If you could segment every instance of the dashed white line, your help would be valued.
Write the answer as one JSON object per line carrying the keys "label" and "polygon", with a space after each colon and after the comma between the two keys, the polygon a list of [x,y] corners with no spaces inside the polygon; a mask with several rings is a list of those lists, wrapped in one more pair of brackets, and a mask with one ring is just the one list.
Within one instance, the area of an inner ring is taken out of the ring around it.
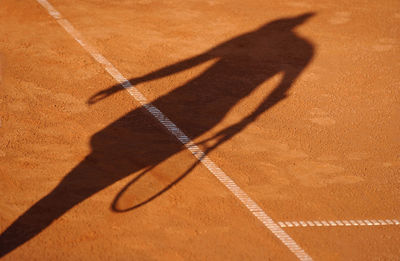
{"label": "dashed white line", "polygon": [[98,63],[102,64],[105,70],[128,91],[129,94],[145,108],[173,135],[204,165],[207,169],[245,205],[248,210],[264,224],[281,242],[287,246],[289,250],[301,260],[312,260],[312,258],[274,221],[226,174],[212,161],[207,157],[203,151],[195,144],[169,119],[158,109],[148,102],[144,96],[139,90],[132,86],[130,82],[103,56],[93,47],[86,42],[81,35],[70,23],[67,19],[63,18],[61,14],[46,0],[37,0],[60,25],[87,51]]}
{"label": "dashed white line", "polygon": [[289,227],[313,227],[315,226],[320,227],[349,226],[375,226],[396,225],[400,225],[400,221],[396,219],[386,219],[384,220],[333,220],[311,221],[282,221],[278,222],[279,226],[284,228]]}

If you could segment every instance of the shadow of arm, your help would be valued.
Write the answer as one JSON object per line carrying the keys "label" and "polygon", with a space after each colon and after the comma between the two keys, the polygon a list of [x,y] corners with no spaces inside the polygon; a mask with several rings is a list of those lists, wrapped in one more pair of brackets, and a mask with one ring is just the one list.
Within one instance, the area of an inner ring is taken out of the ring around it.
{"label": "shadow of arm", "polygon": [[295,80],[305,67],[294,69],[286,70],[283,78],[279,84],[261,103],[254,111],[244,118],[238,122],[220,131],[212,137],[205,140],[199,143],[199,144],[207,142],[216,138],[218,138],[217,142],[207,149],[207,154],[211,151],[243,130],[247,126],[253,122],[261,115],[269,109],[287,97],[287,92]]}
{"label": "shadow of arm", "polygon": [[[142,76],[141,77],[133,78],[129,80],[130,84],[134,86],[143,82],[155,80],[161,78],[189,69],[202,63],[212,58],[209,51],[202,54],[179,62],[165,67]],[[101,91],[90,97],[87,104],[93,104],[108,97],[124,88],[121,88],[121,84],[117,84],[107,89]],[[125,83],[122,83],[122,86],[125,87]]]}
{"label": "shadow of arm", "polygon": [[212,58],[211,55],[210,56],[208,52],[203,54],[202,54],[173,64],[152,72],[143,76],[136,78],[131,79],[130,81],[133,85],[138,84],[144,82],[150,81],[169,76],[170,75],[189,69],[207,61],[208,60]]}

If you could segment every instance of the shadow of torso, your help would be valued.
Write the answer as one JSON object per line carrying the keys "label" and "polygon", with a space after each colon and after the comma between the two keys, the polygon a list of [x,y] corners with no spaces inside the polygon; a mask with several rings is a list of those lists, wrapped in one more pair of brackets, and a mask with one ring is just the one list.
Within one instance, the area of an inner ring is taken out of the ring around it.
{"label": "shadow of torso", "polygon": [[[159,109],[192,139],[205,133],[217,125],[238,102],[247,96],[265,81],[280,72],[297,72],[303,69],[312,57],[312,45],[292,32],[261,32],[256,31],[241,36],[227,42],[207,52],[205,60],[216,59],[216,62],[200,75],[153,101],[152,104]],[[155,118],[153,124],[141,124],[149,121],[142,117],[148,117],[145,108],[139,108],[127,114],[93,136],[91,140],[92,153],[91,157],[94,157],[113,172],[109,174],[117,180],[128,174],[148,166],[153,166],[168,158],[182,149],[182,145],[174,138],[161,125],[157,124]],[[112,159],[114,163],[111,163],[108,159]],[[115,170],[113,165],[119,166]]]}

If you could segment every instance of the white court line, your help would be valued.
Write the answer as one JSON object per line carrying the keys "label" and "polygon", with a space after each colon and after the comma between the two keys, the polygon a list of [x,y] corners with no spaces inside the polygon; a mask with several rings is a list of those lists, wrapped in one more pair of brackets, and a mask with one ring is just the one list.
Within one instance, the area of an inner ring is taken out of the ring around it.
{"label": "white court line", "polygon": [[308,227],[312,226],[319,227],[323,226],[324,227],[349,226],[375,226],[396,225],[400,225],[400,221],[396,219],[387,219],[383,220],[381,219],[379,220],[333,220],[311,221],[284,221],[276,222],[282,227]]}
{"label": "white court line", "polygon": [[273,221],[269,216],[227,175],[186,135],[169,119],[158,109],[148,102],[144,95],[139,90],[132,86],[130,82],[103,56],[93,47],[86,42],[78,31],[71,25],[67,19],[63,18],[59,12],[46,0],[37,0],[62,27],[99,63],[102,64],[106,71],[128,91],[130,95],[151,113],[163,126],[167,128],[169,132],[177,138],[209,171],[243,203],[249,211],[263,223],[281,242],[287,246],[289,250],[301,260],[313,260],[275,221]]}

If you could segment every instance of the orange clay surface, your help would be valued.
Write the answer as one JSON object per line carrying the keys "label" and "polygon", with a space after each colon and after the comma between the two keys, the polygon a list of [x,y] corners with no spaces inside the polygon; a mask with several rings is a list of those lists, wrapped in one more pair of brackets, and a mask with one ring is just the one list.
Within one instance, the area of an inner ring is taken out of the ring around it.
{"label": "orange clay surface", "polygon": [[[262,0],[117,0],[113,1],[93,0],[72,1],[50,0],[51,4],[103,55],[151,101],[195,142],[275,221],[378,219],[400,219],[400,4],[398,0],[373,1],[317,0],[266,1]],[[0,5],[0,233],[0,256],[5,260],[296,260],[295,255],[265,227],[201,164],[190,170],[196,159],[146,111],[34,0],[1,0]],[[400,226],[317,227],[283,228],[314,260],[400,260]]]}

